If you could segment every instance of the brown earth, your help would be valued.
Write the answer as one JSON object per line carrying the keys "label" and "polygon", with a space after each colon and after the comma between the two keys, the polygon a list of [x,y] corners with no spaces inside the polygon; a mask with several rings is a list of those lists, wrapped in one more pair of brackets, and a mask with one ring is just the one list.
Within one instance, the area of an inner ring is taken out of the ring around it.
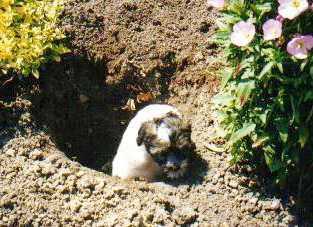
{"label": "brown earth", "polygon": [[[67,3],[60,26],[65,30],[73,52],[58,63],[48,65],[42,70],[40,81],[16,81],[0,89],[0,164],[0,226],[14,226],[18,225],[33,226],[235,226],[293,226],[304,222],[292,214],[292,197],[281,197],[276,199],[270,188],[249,169],[244,173],[237,168],[228,166],[228,155],[217,150],[213,151],[208,149],[214,129],[213,119],[210,113],[210,99],[218,90],[217,70],[225,65],[217,47],[208,39],[214,33],[216,13],[206,8],[205,1],[183,0],[162,0],[155,2],[146,0],[98,0],[84,1],[72,0]],[[123,181],[109,176],[110,164],[124,129],[136,110],[150,103],[170,103],[178,107],[192,121],[192,137],[197,146],[197,155],[187,176],[179,181],[160,183],[148,183],[140,181]]]}

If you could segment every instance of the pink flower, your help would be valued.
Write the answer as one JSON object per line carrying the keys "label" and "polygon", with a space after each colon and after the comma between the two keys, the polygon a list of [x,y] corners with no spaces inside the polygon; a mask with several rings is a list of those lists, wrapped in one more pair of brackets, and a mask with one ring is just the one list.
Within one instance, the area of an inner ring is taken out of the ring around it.
{"label": "pink flower", "polygon": [[299,15],[303,12],[308,9],[309,5],[307,0],[278,0],[278,1],[280,5],[278,9],[279,14],[284,18],[293,19]]}
{"label": "pink flower", "polygon": [[280,15],[278,15],[275,19],[280,22],[283,23],[284,19],[285,18]]}
{"label": "pink flower", "polygon": [[213,7],[219,9],[223,9],[225,5],[225,0],[208,0],[207,2],[208,6]]}
{"label": "pink flower", "polygon": [[239,46],[245,46],[249,44],[252,40],[254,38],[255,32],[255,26],[251,23],[242,21],[237,23],[233,26],[233,31],[231,34],[231,41],[234,45]]}
{"label": "pink flower", "polygon": [[311,35],[307,35],[305,36],[300,36],[292,39],[287,45],[287,52],[295,57],[299,59],[303,59],[307,58],[308,54],[308,50],[309,52],[313,47],[313,36]]}
{"label": "pink flower", "polygon": [[279,21],[273,19],[269,19],[271,20],[268,20],[264,23],[262,29],[263,27],[263,36],[264,40],[273,40],[280,37],[282,33],[282,23]]}

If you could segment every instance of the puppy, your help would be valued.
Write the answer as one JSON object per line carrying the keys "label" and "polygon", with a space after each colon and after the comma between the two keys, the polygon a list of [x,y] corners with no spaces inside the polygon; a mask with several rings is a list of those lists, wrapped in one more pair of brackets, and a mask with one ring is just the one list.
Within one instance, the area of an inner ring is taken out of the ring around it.
{"label": "puppy", "polygon": [[123,179],[142,177],[149,181],[154,180],[157,176],[164,175],[170,178],[177,178],[184,175],[188,167],[188,154],[195,148],[194,144],[191,140],[191,126],[183,120],[182,114],[175,108],[169,105],[154,104],[147,106],[138,112],[134,118],[130,122],[122,138],[112,165],[112,175],[117,176]]}

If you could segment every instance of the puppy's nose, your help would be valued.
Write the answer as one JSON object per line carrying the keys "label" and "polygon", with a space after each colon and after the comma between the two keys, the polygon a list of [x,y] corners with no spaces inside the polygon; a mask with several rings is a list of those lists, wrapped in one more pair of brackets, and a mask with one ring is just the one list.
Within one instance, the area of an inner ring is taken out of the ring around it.
{"label": "puppy's nose", "polygon": [[181,160],[179,159],[174,155],[169,155],[167,159],[166,164],[167,168],[173,170],[177,170],[179,169],[181,164]]}
{"label": "puppy's nose", "polygon": [[167,168],[172,171],[176,171],[181,167],[179,165],[168,164],[167,167]]}

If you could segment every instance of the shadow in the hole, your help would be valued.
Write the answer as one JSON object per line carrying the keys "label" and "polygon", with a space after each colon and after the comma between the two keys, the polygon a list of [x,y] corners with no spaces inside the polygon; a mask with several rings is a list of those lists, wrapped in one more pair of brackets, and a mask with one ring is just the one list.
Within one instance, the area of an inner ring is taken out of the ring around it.
{"label": "shadow in the hole", "polygon": [[106,68],[104,64],[91,62],[86,59],[72,56],[67,56],[61,64],[53,64],[48,66],[41,72],[40,85],[40,94],[37,94],[32,97],[32,117],[39,125],[47,130],[58,147],[70,158],[76,160],[84,165],[97,170],[103,170],[112,159],[119,143],[122,134],[132,113],[122,110],[121,108],[130,94],[124,87],[124,81],[111,87],[105,83],[106,72]]}
{"label": "shadow in the hole", "polygon": [[6,75],[0,75],[0,149],[9,141],[18,135],[22,135],[26,134],[27,129],[34,127],[32,123],[29,119],[27,114],[27,110],[30,104],[28,101],[23,99],[26,93],[32,90],[36,85],[36,81],[31,79],[29,80],[19,80],[17,76],[12,74]]}
{"label": "shadow in the hole", "polygon": [[[166,101],[169,96],[169,85],[170,75],[158,77],[151,76],[143,79],[133,75],[134,72],[130,71],[125,77],[110,84],[106,82],[106,65],[102,63],[96,63],[81,57],[69,55],[60,63],[54,63],[46,66],[41,72],[41,76],[39,81],[34,80],[16,81],[11,86],[4,89],[9,94],[5,96],[12,100],[20,95],[20,91],[24,91],[27,97],[31,102],[30,110],[32,122],[32,127],[45,130],[51,137],[58,148],[66,154],[69,158],[77,161],[88,167],[105,172],[110,174],[111,162],[114,156],[123,133],[130,119],[136,113],[123,110],[121,107],[124,106],[129,98],[136,98],[136,92],[128,89],[129,84],[140,86],[144,92],[151,91],[158,95],[156,99],[151,101],[155,103],[161,103]],[[173,185],[186,184],[198,184],[202,182],[202,175],[207,169],[207,163],[195,154],[191,162],[191,166],[186,177],[178,180],[165,182]],[[10,115],[5,119],[11,119],[12,112],[8,108],[5,114]],[[19,117],[16,117],[16,121],[12,122],[13,126],[18,125]],[[141,108],[150,103],[145,103],[137,106],[137,110]],[[21,113],[26,111],[22,108]]]}
{"label": "shadow in the hole", "polygon": [[[168,87],[170,76],[156,77],[153,74],[144,78],[137,72],[133,69],[128,70],[123,78],[107,78],[107,72],[106,65],[102,62],[97,63],[81,57],[69,55],[60,63],[55,63],[47,66],[42,70],[39,82],[39,92],[37,92],[31,97],[32,105],[31,113],[33,119],[39,127],[45,129],[51,136],[58,148],[66,154],[71,159],[75,160],[88,167],[111,174],[111,163],[114,156],[123,133],[130,119],[135,113],[135,111],[127,111],[122,109],[130,98],[135,99],[138,94],[138,90],[131,88],[136,87],[141,87],[140,92],[151,92],[155,93],[157,97],[153,102],[157,103],[164,102],[169,95]],[[139,110],[142,105],[147,105],[147,103],[136,106]]]}

